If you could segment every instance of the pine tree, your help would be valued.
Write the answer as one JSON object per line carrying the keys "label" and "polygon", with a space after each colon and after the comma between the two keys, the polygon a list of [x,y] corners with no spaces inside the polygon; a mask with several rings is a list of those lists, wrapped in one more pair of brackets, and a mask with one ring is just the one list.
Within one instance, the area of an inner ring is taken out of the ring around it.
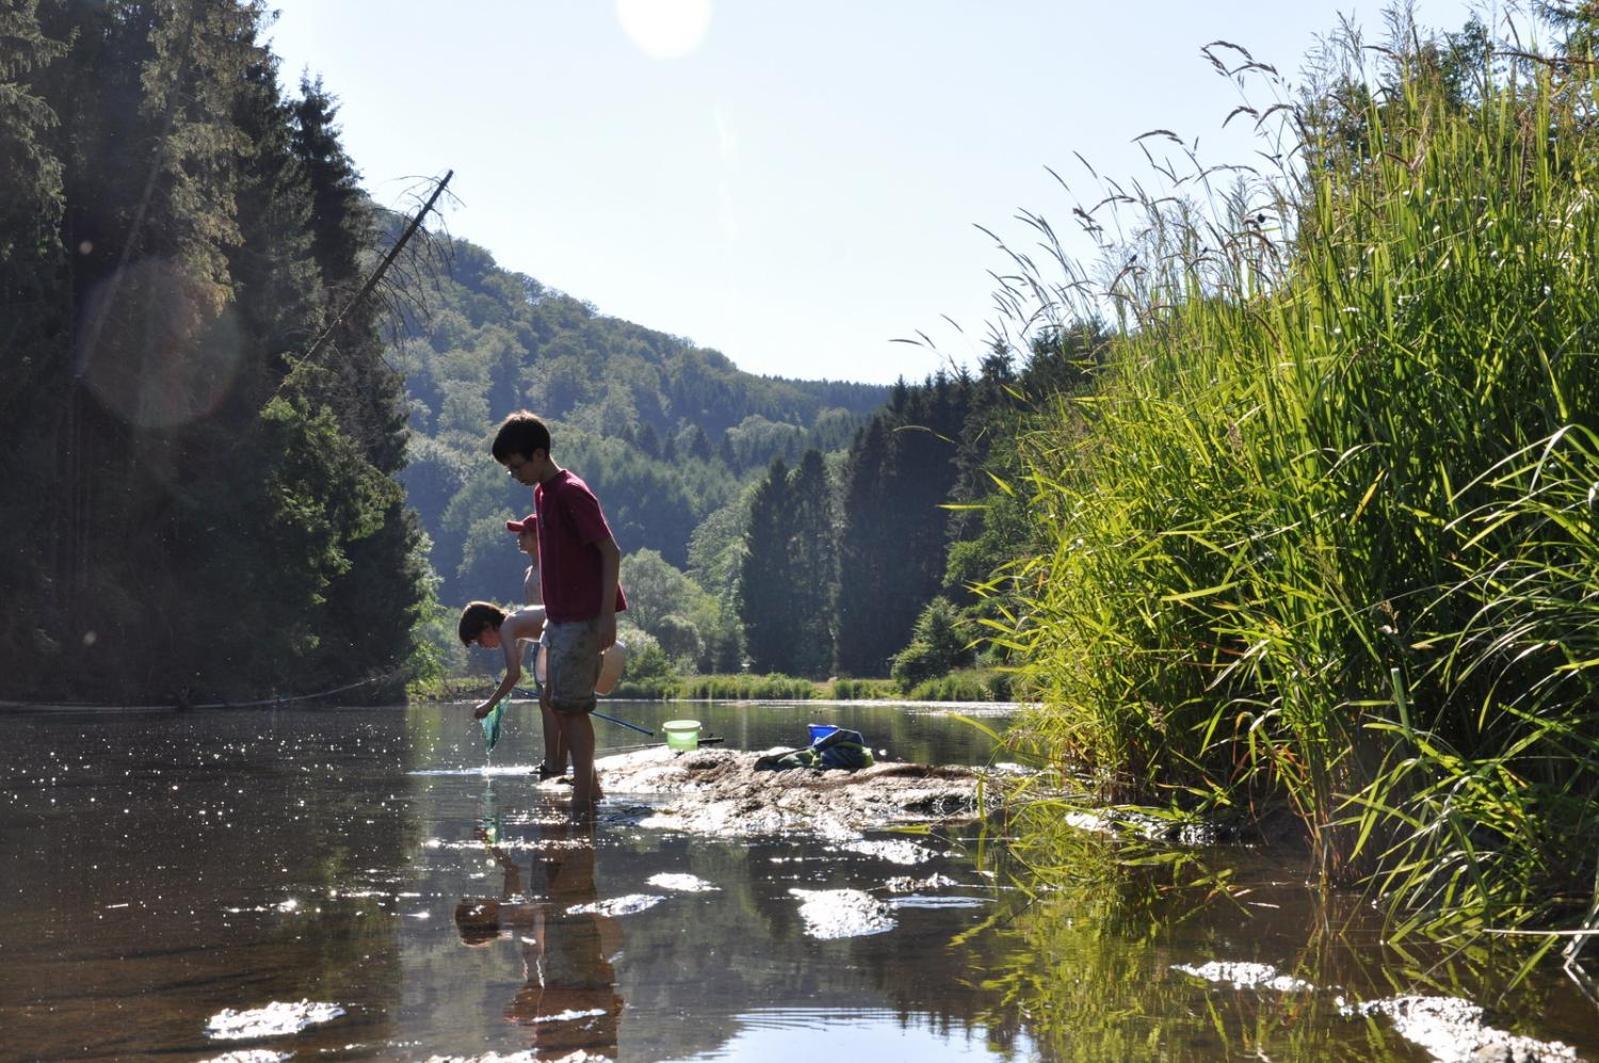
{"label": "pine tree", "polygon": [[746,647],[753,670],[761,672],[791,672],[798,632],[793,604],[788,598],[793,586],[792,563],[789,551],[794,516],[787,469],[781,459],[775,459],[753,495],[737,591],[738,614],[745,630]]}
{"label": "pine tree", "polygon": [[786,597],[795,629],[790,669],[795,674],[815,678],[827,677],[833,664],[833,599],[837,576],[837,555],[831,491],[821,453],[813,449],[806,452],[790,478],[789,497],[792,516],[789,530],[790,586]]}
{"label": "pine tree", "polygon": [[302,82],[302,96],[294,108],[295,147],[310,184],[313,254],[327,299],[323,317],[335,330],[317,365],[297,366],[295,383],[310,403],[325,405],[354,445],[355,453],[344,476],[366,478],[372,486],[366,507],[352,510],[352,523],[343,529],[347,565],[327,587],[320,657],[322,672],[330,682],[356,668],[391,679],[380,687],[397,693],[404,676],[403,664],[415,650],[412,633],[423,604],[419,590],[426,569],[419,555],[420,530],[392,476],[404,466],[406,435],[403,377],[386,363],[374,302],[351,302],[365,279],[361,265],[362,251],[373,243],[376,226],[353,165],[337,137],[336,103],[318,82]]}
{"label": "pine tree", "polygon": [[889,648],[881,636],[884,613],[884,567],[891,562],[886,551],[889,502],[882,489],[889,449],[887,419],[875,416],[853,444],[846,465],[839,550],[835,615],[837,623],[835,657],[838,673],[853,676],[875,676],[887,673]]}
{"label": "pine tree", "polygon": [[63,168],[58,152],[59,117],[41,88],[52,66],[67,52],[64,44],[45,35],[35,1],[25,0],[0,8],[0,173],[7,174],[7,192],[0,200],[0,322],[0,444],[0,489],[6,493],[6,518],[0,525],[0,599],[8,603],[0,619],[0,656],[19,672],[30,676],[49,647],[36,644],[41,608],[37,575],[51,564],[50,537],[38,535],[41,527],[48,528],[48,500],[54,497],[53,469],[56,460],[38,415],[50,396],[65,388],[66,364],[57,337],[65,333],[67,256],[58,236],[64,207]]}

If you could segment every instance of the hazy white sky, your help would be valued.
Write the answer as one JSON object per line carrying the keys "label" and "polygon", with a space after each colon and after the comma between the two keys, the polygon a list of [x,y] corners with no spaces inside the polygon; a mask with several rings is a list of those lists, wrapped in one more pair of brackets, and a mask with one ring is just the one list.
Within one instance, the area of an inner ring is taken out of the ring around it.
{"label": "hazy white sky", "polygon": [[[1239,43],[1295,81],[1306,51],[1346,13],[1380,39],[1380,0],[1238,0],[1218,5],[1167,0],[1096,3],[1035,0],[463,0],[274,0],[280,15],[270,36],[291,85],[307,70],[340,99],[345,143],[378,201],[401,208],[414,179],[454,169],[459,204],[446,215],[451,233],[487,247],[502,265],[594,303],[600,310],[716,348],[753,373],[884,382],[933,372],[938,356],[891,340],[926,331],[947,355],[965,361],[980,349],[991,312],[989,273],[1007,264],[979,223],[1019,246],[1028,242],[1014,212],[1030,208],[1070,231],[1070,201],[1043,168],[1053,166],[1086,196],[1092,190],[1074,150],[1108,176],[1149,175],[1133,136],[1161,126],[1198,141],[1207,162],[1248,160],[1239,120],[1223,133],[1220,123],[1241,98],[1236,86],[1213,72],[1198,50],[1217,38]],[[1464,0],[1421,0],[1416,15],[1423,24],[1458,29],[1469,10]]]}

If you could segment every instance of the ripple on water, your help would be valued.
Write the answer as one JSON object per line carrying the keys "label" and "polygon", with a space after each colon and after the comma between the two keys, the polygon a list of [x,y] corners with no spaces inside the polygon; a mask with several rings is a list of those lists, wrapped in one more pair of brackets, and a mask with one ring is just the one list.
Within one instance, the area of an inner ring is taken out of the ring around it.
{"label": "ripple on water", "polygon": [[960,895],[946,896],[935,896],[914,894],[890,899],[887,903],[891,909],[909,908],[928,909],[981,908],[990,903],[983,898]]}
{"label": "ripple on water", "polygon": [[485,764],[483,765],[452,768],[415,769],[405,773],[412,776],[428,777],[449,776],[529,776],[536,773],[536,764],[514,764],[498,765]]}
{"label": "ripple on water", "polygon": [[801,899],[800,913],[810,936],[825,940],[882,933],[893,929],[897,924],[887,906],[863,891],[854,889],[814,890],[791,888],[788,892]]}
{"label": "ripple on water", "polygon": [[299,1002],[273,1002],[263,1007],[241,1011],[227,1008],[208,1019],[206,1029],[207,1037],[219,1040],[256,1039],[297,1033],[312,1025],[328,1022],[346,1013],[341,1005],[303,1000]]}
{"label": "ripple on water", "polygon": [[228,1052],[202,1061],[200,1063],[279,1063],[292,1057],[292,1053],[274,1051],[265,1049],[247,1049]]}

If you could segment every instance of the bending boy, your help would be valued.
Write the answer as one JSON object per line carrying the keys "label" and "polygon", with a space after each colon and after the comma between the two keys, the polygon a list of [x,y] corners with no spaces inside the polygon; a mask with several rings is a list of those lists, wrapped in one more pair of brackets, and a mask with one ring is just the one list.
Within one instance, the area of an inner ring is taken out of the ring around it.
{"label": "bending boy", "polygon": [[495,692],[486,700],[475,707],[474,718],[480,720],[487,716],[499,702],[512,694],[521,676],[522,642],[537,642],[545,626],[545,609],[540,606],[530,606],[508,613],[497,605],[482,601],[473,601],[464,608],[458,623],[458,635],[464,645],[469,647],[475,644],[485,648],[502,650],[506,664],[505,674]]}
{"label": "bending boy", "polygon": [[601,652],[616,641],[616,613],[627,608],[619,581],[620,553],[597,498],[581,479],[556,464],[550,456],[551,434],[542,419],[521,410],[504,419],[492,444],[493,457],[520,483],[533,487],[543,596],[548,619],[545,635],[546,673],[541,698],[554,712],[574,766],[573,812],[579,814],[591,811],[600,791],[594,767],[594,732],[589,714],[595,707]]}

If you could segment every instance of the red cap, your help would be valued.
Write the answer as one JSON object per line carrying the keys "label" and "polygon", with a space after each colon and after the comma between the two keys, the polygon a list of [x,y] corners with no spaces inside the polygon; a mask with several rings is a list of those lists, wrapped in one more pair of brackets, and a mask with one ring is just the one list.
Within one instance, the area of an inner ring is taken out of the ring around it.
{"label": "red cap", "polygon": [[520,521],[506,521],[506,529],[514,533],[520,534],[525,531],[530,532],[536,532],[537,518],[536,514],[530,514]]}

